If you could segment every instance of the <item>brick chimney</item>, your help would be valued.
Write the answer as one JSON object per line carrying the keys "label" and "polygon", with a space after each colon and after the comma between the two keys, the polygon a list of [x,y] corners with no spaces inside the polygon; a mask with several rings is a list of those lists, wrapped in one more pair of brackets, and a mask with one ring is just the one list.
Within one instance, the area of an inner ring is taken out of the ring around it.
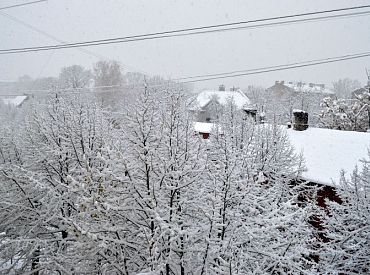
{"label": "brick chimney", "polygon": [[225,87],[222,83],[220,86],[219,84],[219,91],[225,91]]}
{"label": "brick chimney", "polygon": [[302,110],[298,110],[294,109],[293,112],[294,120],[293,129],[299,131],[303,131],[307,129],[308,127],[308,113]]}

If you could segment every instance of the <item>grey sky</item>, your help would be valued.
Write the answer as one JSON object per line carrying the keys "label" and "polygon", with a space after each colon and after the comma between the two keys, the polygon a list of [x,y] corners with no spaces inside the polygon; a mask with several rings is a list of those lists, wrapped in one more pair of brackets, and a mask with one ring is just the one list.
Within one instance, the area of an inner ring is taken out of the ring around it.
{"label": "grey sky", "polygon": [[[370,50],[370,16],[350,18],[248,30],[243,30],[219,33],[100,46],[85,48],[107,58],[119,60],[127,71],[140,71],[175,78],[179,77],[247,69],[362,52]],[[224,23],[320,10],[370,4],[370,1],[342,0],[311,1],[305,0],[261,0],[257,1],[237,0],[220,1],[216,0],[173,1],[167,0],[50,0],[43,3],[10,9],[4,12],[57,37],[65,42],[75,42],[191,27]],[[328,84],[337,79],[347,77],[357,79],[365,83],[365,67],[370,68],[370,57],[360,59],[306,68],[200,83],[196,87],[215,87],[220,83],[245,87],[250,84],[271,86],[275,80],[298,80]],[[33,77],[57,75],[61,67],[77,63],[90,68],[99,58],[75,49],[62,50],[11,55],[0,55],[0,80],[15,80],[18,76],[27,74]],[[0,49],[19,47],[57,44],[53,40],[9,19],[0,12]],[[0,7],[27,1],[0,0]]]}

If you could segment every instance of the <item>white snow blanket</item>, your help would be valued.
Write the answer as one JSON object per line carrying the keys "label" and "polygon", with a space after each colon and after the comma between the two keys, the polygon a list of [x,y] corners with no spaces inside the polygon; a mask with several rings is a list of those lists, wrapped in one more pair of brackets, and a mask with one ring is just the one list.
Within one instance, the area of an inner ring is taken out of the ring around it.
{"label": "white snow blanket", "polygon": [[370,149],[370,133],[347,131],[343,131],[318,128],[309,128],[304,131],[296,131],[292,129],[287,129],[287,133],[291,143],[297,153],[302,152],[307,170],[302,176],[303,179],[322,184],[333,186],[338,185],[340,178],[340,171],[343,170],[349,178],[356,165],[362,166],[360,160],[367,158],[367,150]]}

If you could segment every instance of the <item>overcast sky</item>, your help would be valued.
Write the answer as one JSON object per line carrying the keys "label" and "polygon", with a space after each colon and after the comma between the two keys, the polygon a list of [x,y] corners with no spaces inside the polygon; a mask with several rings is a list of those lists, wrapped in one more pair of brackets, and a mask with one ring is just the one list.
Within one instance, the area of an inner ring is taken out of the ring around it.
{"label": "overcast sky", "polygon": [[[74,42],[115,37],[184,28],[225,23],[299,13],[369,4],[370,1],[342,0],[311,1],[307,0],[227,0],[195,0],[191,1],[181,0],[51,0],[37,4],[0,11],[0,49],[56,44],[54,40],[29,28],[7,17],[4,13],[12,16],[65,42]],[[366,16],[264,28],[234,31],[210,34],[162,39],[121,44],[108,45],[85,48],[108,59],[115,59],[121,62],[125,71],[138,71],[175,78],[187,76],[240,70],[364,52],[370,50],[370,15]],[[366,83],[365,67],[370,68],[370,56],[366,58],[312,67],[209,82],[197,84],[197,88],[208,87],[216,87],[219,83],[244,87],[251,85],[271,86],[275,80],[292,80],[330,84],[337,79],[347,77]],[[27,74],[34,78],[44,76],[56,76],[62,67],[77,64],[90,68],[100,58],[76,49],[61,50],[9,55],[0,55],[0,80],[13,80],[22,75]],[[30,1],[28,0],[0,0],[0,7]]]}

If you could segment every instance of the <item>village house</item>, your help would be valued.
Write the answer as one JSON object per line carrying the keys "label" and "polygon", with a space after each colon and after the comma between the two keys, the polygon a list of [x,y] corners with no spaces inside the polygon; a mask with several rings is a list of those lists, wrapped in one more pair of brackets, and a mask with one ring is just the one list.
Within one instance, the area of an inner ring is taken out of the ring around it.
{"label": "village house", "polygon": [[[265,109],[267,109],[269,114],[274,113],[274,120],[280,123],[292,122],[293,118],[293,109],[302,109],[307,111],[311,114],[317,113],[320,109],[320,104],[325,97],[332,97],[335,95],[333,91],[327,88],[324,84],[306,83],[301,81],[297,82],[275,81],[274,85],[266,89],[266,97],[267,97]],[[310,125],[316,125],[317,123],[314,116],[310,116]]]}
{"label": "village house", "polygon": [[334,92],[326,87],[325,84],[306,83],[301,81],[295,82],[275,81],[275,84],[266,90],[274,93],[278,97],[286,97],[297,96],[303,94],[314,96],[330,96],[334,95]]}
{"label": "village house", "polygon": [[361,165],[360,161],[367,157],[367,151],[370,147],[370,133],[351,131],[344,131],[320,128],[309,127],[307,123],[308,121],[308,114],[300,110],[294,110],[294,116],[295,120],[292,127],[285,129],[291,144],[297,153],[302,153],[305,163],[306,169],[301,176],[302,180],[330,187],[337,187],[340,181],[340,174],[343,170],[348,177],[357,166]]}
{"label": "village house", "polygon": [[[327,200],[341,203],[341,198],[336,194],[336,189],[340,187],[341,175],[349,178],[356,166],[361,167],[361,160],[367,158],[367,151],[370,147],[370,133],[350,131],[344,131],[312,127],[309,122],[309,113],[299,109],[292,109],[292,119],[290,123],[280,126],[285,132],[296,154],[301,154],[304,162],[305,169],[295,183],[300,182],[304,182],[306,187],[316,187],[318,191],[315,197],[315,203],[319,206],[325,209]],[[218,91],[205,91],[199,94],[195,101],[198,107],[193,109],[198,120],[194,124],[194,131],[200,134],[204,139],[208,139],[214,128],[217,124],[217,108],[226,104],[228,98],[232,97],[239,109],[249,113],[248,107],[252,106],[249,99],[242,94],[240,90],[232,91],[225,91],[222,85]],[[325,89],[324,85],[319,86],[302,84],[301,87],[307,93],[312,93],[322,95],[332,95],[331,91]],[[284,82],[280,82],[275,84],[280,87],[281,96],[284,97],[286,92],[293,94],[297,92],[292,84],[285,85]],[[315,217],[310,221],[313,226],[321,230],[321,222],[319,218]],[[320,231],[319,235],[322,241],[327,240],[324,231]],[[309,199],[313,199],[309,193],[304,196],[303,201]]]}
{"label": "village house", "polygon": [[10,82],[0,81],[0,105],[4,106],[15,107],[21,107],[24,102],[24,101],[28,99],[28,95],[20,95],[18,96],[12,95],[12,91],[16,91],[16,83],[14,82]]}
{"label": "village house", "polygon": [[[343,172],[345,177],[349,178],[356,166],[361,167],[361,161],[367,157],[367,152],[370,148],[370,133],[351,131],[344,131],[320,128],[310,127],[308,123],[309,117],[307,112],[297,109],[292,111],[294,116],[293,123],[286,126],[281,126],[285,131],[290,142],[294,149],[296,154],[302,154],[305,170],[301,175],[299,180],[305,182],[310,185],[314,185],[320,187],[316,200],[318,205],[322,207],[326,207],[325,203],[326,199],[334,201],[341,201],[336,194],[335,189],[339,187],[341,174]],[[204,138],[208,138],[213,128],[213,123],[198,123],[193,124],[196,132],[202,132]]]}
{"label": "village house", "polygon": [[257,111],[255,106],[251,104],[250,99],[238,88],[233,87],[227,91],[224,85],[220,85],[218,90],[205,90],[201,92],[195,97],[191,100],[190,109],[190,113],[192,111],[195,122],[194,127],[195,131],[203,136],[203,138],[208,138],[208,137],[213,125],[212,123],[218,120],[218,119],[223,107],[230,101],[231,101],[235,104],[236,108],[245,113],[249,117],[254,120],[256,120]]}
{"label": "village house", "polygon": [[5,105],[11,107],[21,107],[23,104],[28,98],[27,94],[22,96],[0,96],[0,102]]}
{"label": "village house", "polygon": [[231,99],[237,108],[252,116],[256,117],[256,111],[255,107],[251,105],[250,99],[238,88],[232,88],[227,92],[224,85],[220,85],[218,90],[206,90],[199,93],[192,101],[191,106],[191,111],[195,114],[196,122],[213,122],[217,120],[222,107],[226,105]]}
{"label": "village house", "polygon": [[369,93],[370,95],[370,76],[368,76],[368,78],[367,85],[363,87],[357,89],[353,91],[352,91],[351,95],[352,99],[356,99],[357,97],[362,95],[366,93]]}
{"label": "village house", "polygon": [[353,91],[352,91],[351,95],[352,99],[355,99],[359,97],[357,96],[365,95],[363,94],[368,93],[370,97],[370,75],[368,71],[369,70],[366,70],[367,78],[367,85],[366,85],[363,87],[357,89]]}

